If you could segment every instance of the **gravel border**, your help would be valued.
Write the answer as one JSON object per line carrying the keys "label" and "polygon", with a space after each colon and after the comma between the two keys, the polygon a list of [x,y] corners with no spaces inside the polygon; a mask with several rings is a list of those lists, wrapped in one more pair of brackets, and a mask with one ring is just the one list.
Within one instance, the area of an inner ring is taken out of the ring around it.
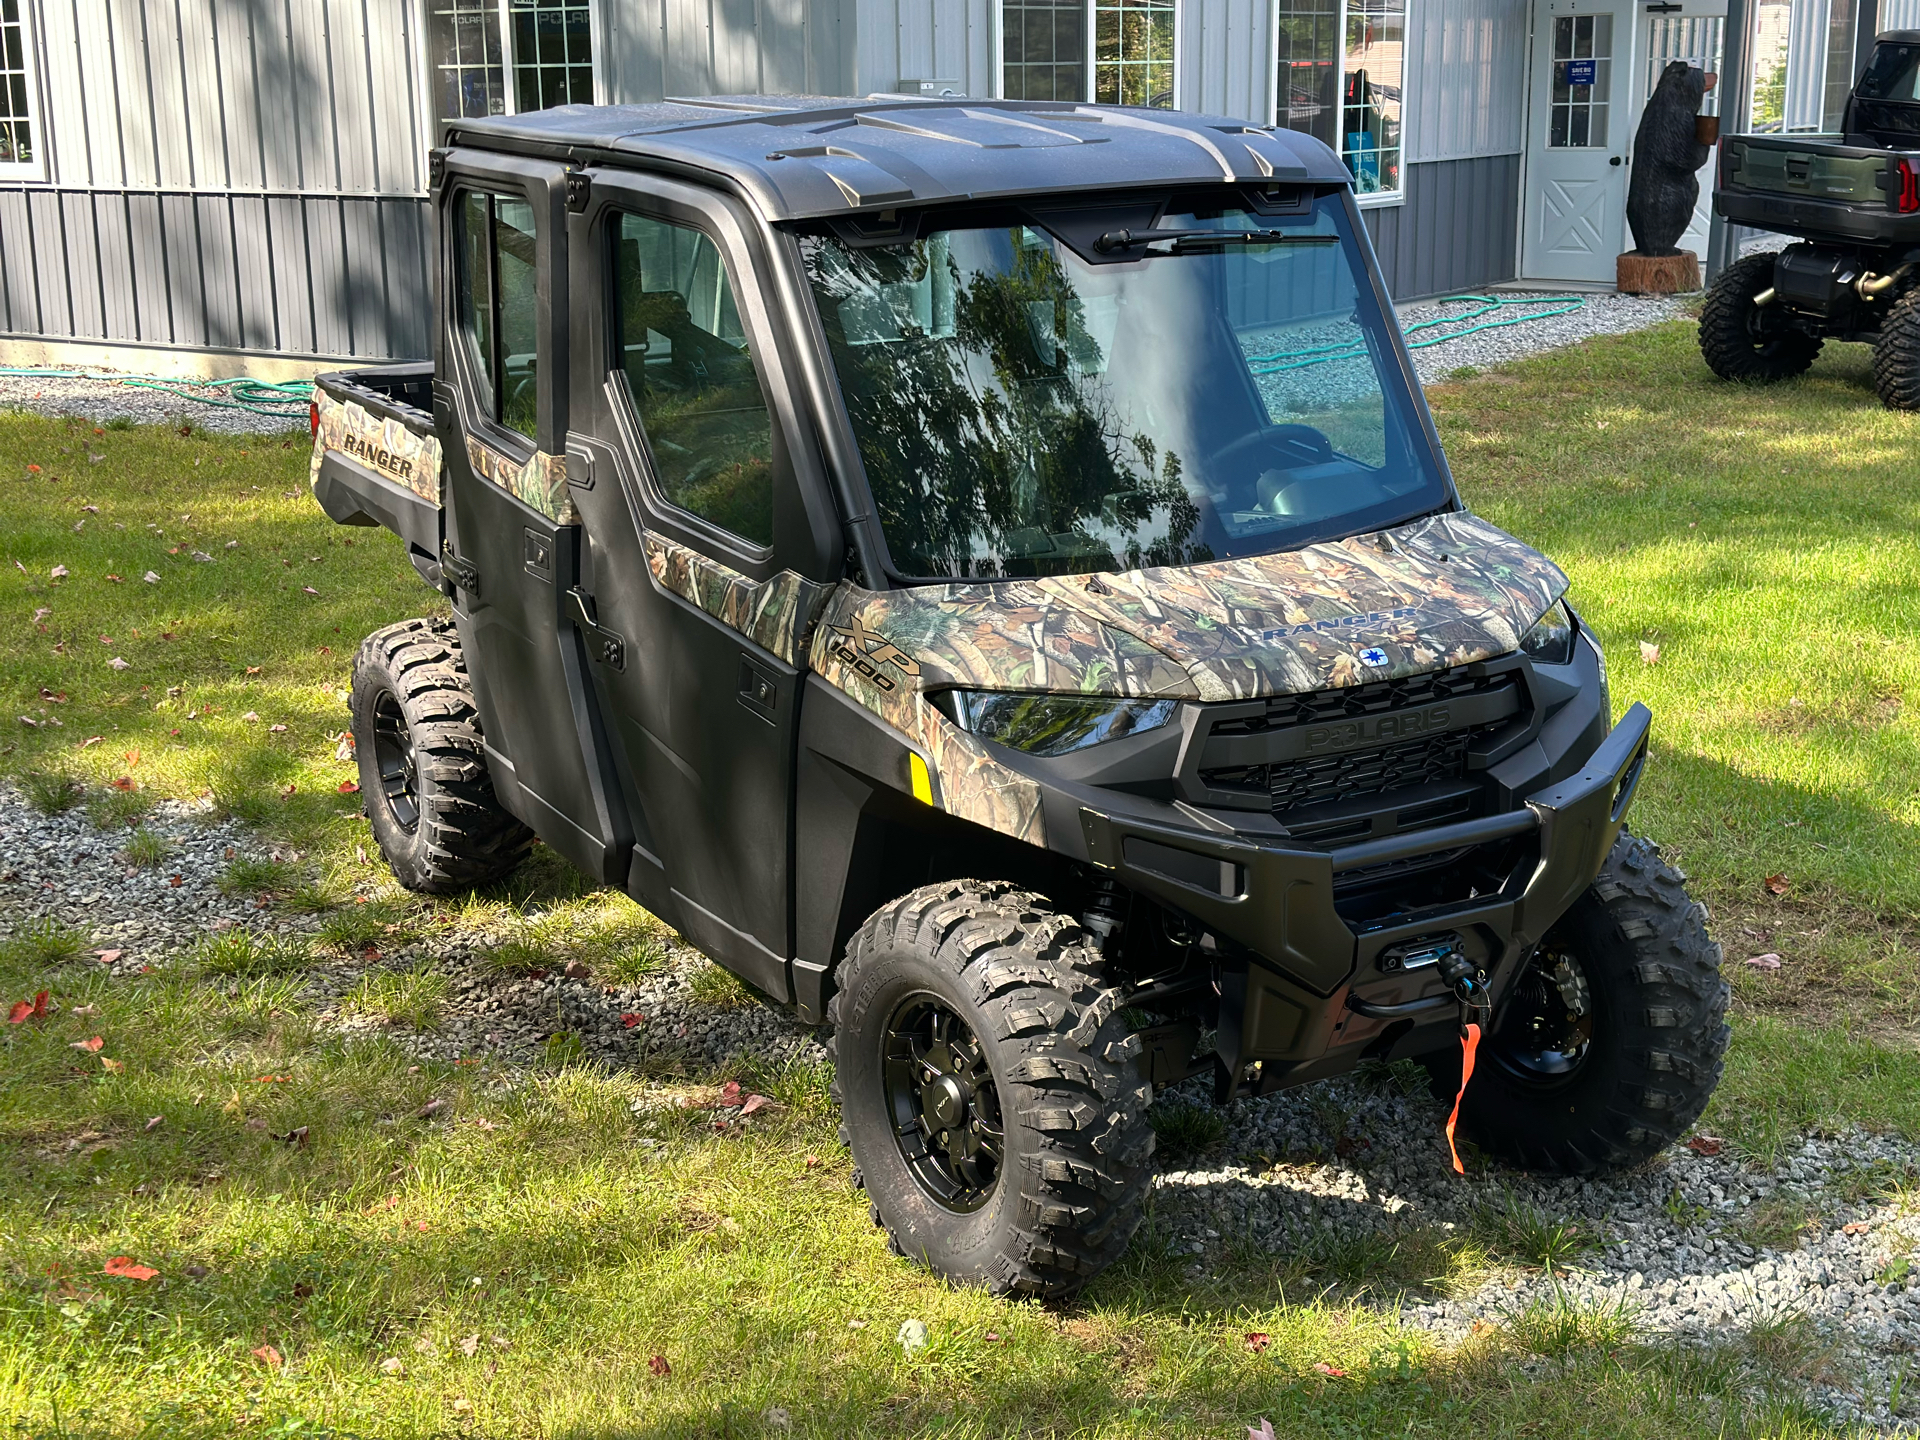
{"label": "gravel border", "polygon": [[119,380],[77,374],[72,377],[28,377],[0,375],[0,409],[21,409],[52,415],[75,415],[101,426],[110,420],[125,419],[138,424],[189,424],[206,431],[230,434],[278,434],[291,430],[307,431],[310,422],[305,412],[273,417],[186,399],[172,393],[124,384]]}
{"label": "gravel border", "polygon": [[[1423,386],[1442,382],[1464,367],[1481,371],[1541,352],[1583,342],[1594,336],[1627,333],[1686,315],[1686,298],[1674,296],[1634,296],[1610,292],[1583,294],[1532,290],[1487,292],[1504,300],[1541,302],[1509,308],[1470,323],[1504,320],[1576,299],[1581,302],[1576,310],[1473,333],[1411,351],[1415,370]],[[1463,303],[1428,300],[1397,307],[1402,327],[1431,320],[1470,314],[1476,307]],[[1408,337],[1416,342],[1463,330],[1462,326],[1439,326]]]}
{"label": "gravel border", "polygon": [[[1575,1305],[1619,1309],[1640,1337],[1685,1345],[1731,1341],[1753,1326],[1805,1314],[1832,1340],[1844,1382],[1814,1386],[1810,1398],[1839,1421],[1913,1428],[1888,1413],[1889,1386],[1920,1346],[1920,1272],[1897,1262],[1920,1241],[1920,1218],[1891,1203],[1857,1198],[1920,1172],[1920,1148],[1889,1135],[1806,1135],[1771,1167],[1754,1164],[1706,1139],[1672,1149],[1635,1172],[1578,1178],[1540,1177],[1499,1167],[1452,1175],[1441,1127],[1445,1109],[1399,1073],[1379,1070],[1243,1103],[1225,1113],[1226,1133],[1203,1163],[1166,1154],[1153,1181],[1150,1223],[1137,1240],[1206,1274],[1226,1245],[1289,1256],[1436,1227],[1443,1235],[1470,1232],[1491,1212],[1520,1205],[1579,1228],[1593,1246],[1557,1276],[1509,1267],[1469,1292],[1444,1298],[1358,1296],[1447,1344],[1556,1295]],[[639,984],[607,988],[582,975],[505,976],[486,966],[486,933],[432,932],[374,958],[324,961],[301,973],[322,1027],[368,1029],[374,1022],[341,1015],[334,1003],[371,968],[434,968],[448,980],[443,1021],[432,1031],[386,1030],[415,1056],[448,1059],[488,1056],[510,1068],[540,1060],[556,1031],[577,1036],[587,1056],[627,1070],[657,1070],[664,1059],[691,1071],[742,1059],[764,1067],[825,1060],[818,1034],[783,1009],[755,1000],[721,1009],[695,996],[694,979],[709,963],[685,947],[672,947],[661,970]],[[163,803],[144,824],[174,847],[167,861],[149,870],[127,865],[117,836],[96,830],[81,811],[42,817],[11,787],[0,786],[0,929],[47,916],[91,934],[100,948],[121,951],[108,968],[116,977],[173,964],[199,936],[236,926],[283,934],[311,933],[320,922],[219,894],[216,882],[233,855],[265,856],[264,844],[200,806]],[[1812,1219],[1795,1244],[1767,1245],[1746,1228],[1756,1205],[1800,1204]],[[1160,1095],[1158,1104],[1206,1103],[1197,1080]]]}

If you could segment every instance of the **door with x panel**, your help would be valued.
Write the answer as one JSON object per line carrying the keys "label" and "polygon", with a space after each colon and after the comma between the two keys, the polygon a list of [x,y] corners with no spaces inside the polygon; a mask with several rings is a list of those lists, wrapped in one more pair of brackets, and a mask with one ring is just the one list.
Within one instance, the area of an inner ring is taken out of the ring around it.
{"label": "door with x panel", "polygon": [[1624,243],[1631,133],[1630,73],[1636,5],[1603,0],[1535,0],[1528,116],[1528,144],[1521,261],[1524,279],[1610,284]]}

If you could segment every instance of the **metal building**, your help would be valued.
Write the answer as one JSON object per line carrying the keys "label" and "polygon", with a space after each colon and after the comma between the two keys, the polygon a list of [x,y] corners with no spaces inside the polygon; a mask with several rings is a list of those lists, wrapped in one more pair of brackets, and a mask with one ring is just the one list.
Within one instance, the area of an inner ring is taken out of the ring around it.
{"label": "metal building", "polygon": [[[954,93],[1173,106],[1314,132],[1346,157],[1393,292],[1404,299],[1515,280],[1606,284],[1621,248],[1629,139],[1653,75],[1671,57],[1719,68],[1730,0],[508,0],[0,0],[0,363],[89,363],[168,373],[304,372],[317,360],[425,354],[430,295],[425,153],[439,119],[585,101],[616,103],[719,93]],[[1731,0],[1746,53],[1739,105],[1756,128],[1830,129],[1877,18],[1874,0]],[[1888,19],[1920,0],[1884,0]],[[1705,251],[1705,211],[1689,243]]]}

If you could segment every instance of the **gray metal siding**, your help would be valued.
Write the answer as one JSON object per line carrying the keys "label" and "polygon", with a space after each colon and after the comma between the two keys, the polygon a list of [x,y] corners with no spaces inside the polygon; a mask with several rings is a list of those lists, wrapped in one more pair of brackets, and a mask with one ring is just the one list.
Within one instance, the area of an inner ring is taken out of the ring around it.
{"label": "gray metal siding", "polygon": [[1406,153],[1409,164],[1521,152],[1524,147],[1528,16],[1528,0],[1431,0],[1411,6],[1406,50]]}
{"label": "gray metal siding", "polygon": [[12,336],[324,355],[386,356],[424,353],[427,346],[424,130],[418,0],[31,0],[42,103],[47,183],[0,183],[0,331]]}
{"label": "gray metal siding", "polygon": [[1399,301],[1460,291],[1516,278],[1520,155],[1514,154],[1407,165],[1407,199],[1403,205],[1370,209],[1363,213],[1392,296]]}
{"label": "gray metal siding", "polygon": [[1269,0],[1182,0],[1178,14],[1177,55],[1179,104],[1183,109],[1230,116],[1263,125],[1273,123],[1273,41]]}
{"label": "gray metal siding", "polygon": [[853,29],[852,0],[605,0],[599,15],[601,89],[607,103],[647,103],[671,96],[725,93],[839,93],[854,79],[846,59]]}

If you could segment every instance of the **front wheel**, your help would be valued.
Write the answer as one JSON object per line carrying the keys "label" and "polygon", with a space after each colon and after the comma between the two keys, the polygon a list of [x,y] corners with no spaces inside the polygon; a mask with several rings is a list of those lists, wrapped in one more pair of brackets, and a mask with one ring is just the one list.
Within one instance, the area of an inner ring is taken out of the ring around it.
{"label": "front wheel", "polygon": [[842,1140],[851,1147],[858,1177],[894,1250],[957,1282],[980,1285],[997,1294],[1071,1295],[1121,1255],[1140,1220],[1154,1138],[1145,1117],[1152,1089],[1136,1072],[1140,1043],[1130,1033],[1092,937],[1037,896],[1004,884],[960,881],[925,887],[878,911],[851,941],[828,1009]]}
{"label": "front wheel", "polygon": [[1775,255],[1764,253],[1744,257],[1726,267],[1710,286],[1699,320],[1698,337],[1703,358],[1713,373],[1725,380],[1753,383],[1775,382],[1803,374],[1813,363],[1823,347],[1822,339],[1791,327],[1779,302],[1757,307],[1754,298],[1773,286]]}
{"label": "front wheel", "polygon": [[[1724,1020],[1729,991],[1720,970],[1721,948],[1707,936],[1705,907],[1687,897],[1682,876],[1644,839],[1623,833],[1592,886],[1552,929],[1515,983],[1480,1051],[1460,1109],[1459,1133],[1484,1150],[1527,1168],[1565,1173],[1630,1166],[1651,1157],[1684,1134],[1702,1112],[1721,1074],[1729,1030]],[[1436,1093],[1451,1099],[1459,1084],[1460,1054],[1447,1050],[1426,1059]]]}

